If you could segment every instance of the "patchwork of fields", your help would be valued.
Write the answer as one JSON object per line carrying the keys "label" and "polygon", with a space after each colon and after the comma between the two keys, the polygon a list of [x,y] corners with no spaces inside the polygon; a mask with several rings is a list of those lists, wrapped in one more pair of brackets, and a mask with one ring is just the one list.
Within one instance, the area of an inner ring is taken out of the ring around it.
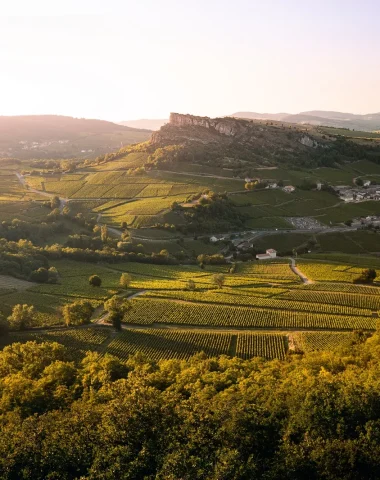
{"label": "patchwork of fields", "polygon": [[[123,333],[115,334],[109,328],[98,325],[90,328],[47,330],[34,333],[12,334],[7,341],[33,339],[37,341],[52,339],[68,345],[81,358],[86,350],[113,354],[123,359],[139,351],[152,359],[188,358],[201,350],[208,356],[224,354],[247,358],[258,356],[269,358],[284,358],[289,347],[289,340],[300,350],[328,349],[351,344],[353,331],[374,331],[380,310],[379,287],[355,285],[351,280],[361,272],[361,267],[352,264],[326,263],[300,260],[297,267],[315,283],[303,284],[290,268],[287,260],[277,259],[269,263],[259,264],[255,262],[238,264],[235,273],[229,274],[229,266],[208,266],[205,271],[196,266],[166,266],[132,263],[99,265],[70,261],[55,261],[54,265],[60,273],[60,285],[32,285],[26,290],[14,291],[2,296],[1,290],[11,287],[3,279],[0,290],[0,304],[5,315],[15,303],[33,303],[38,313],[35,325],[58,325],[62,322],[60,311],[61,306],[77,298],[87,299],[95,306],[100,306],[104,300],[117,292],[121,293],[118,282],[122,272],[127,272],[133,277],[128,295],[139,291],[139,296],[131,299],[131,308],[125,315]],[[92,273],[102,277],[102,287],[96,288],[88,286],[88,278]],[[218,289],[212,279],[217,272],[225,275],[224,287]],[[188,280],[195,282],[195,290],[188,290]]]}

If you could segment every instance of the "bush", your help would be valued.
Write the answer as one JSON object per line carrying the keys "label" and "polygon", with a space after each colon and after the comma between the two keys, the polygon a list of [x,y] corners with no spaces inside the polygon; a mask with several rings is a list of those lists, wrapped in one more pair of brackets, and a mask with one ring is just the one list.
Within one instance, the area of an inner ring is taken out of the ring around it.
{"label": "bush", "polygon": [[100,287],[102,283],[102,282],[101,278],[97,275],[93,275],[89,277],[89,284],[94,287]]}

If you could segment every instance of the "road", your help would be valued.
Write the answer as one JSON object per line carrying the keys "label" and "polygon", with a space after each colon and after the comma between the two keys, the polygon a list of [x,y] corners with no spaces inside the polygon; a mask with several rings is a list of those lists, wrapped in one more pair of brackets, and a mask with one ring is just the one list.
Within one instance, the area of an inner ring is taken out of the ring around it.
{"label": "road", "polygon": [[[31,192],[50,198],[56,197],[57,195],[50,193],[44,191],[38,190],[27,185],[25,178],[22,174],[18,173],[16,173],[16,175],[18,179],[22,186],[30,192]],[[61,212],[62,212],[64,208],[68,201],[68,199],[66,198],[59,197],[60,204],[59,208]]]}
{"label": "road", "polygon": [[290,267],[293,272],[300,277],[303,283],[306,284],[310,284],[314,282],[311,280],[297,268],[296,263],[294,258],[289,258],[289,259],[291,262]]}

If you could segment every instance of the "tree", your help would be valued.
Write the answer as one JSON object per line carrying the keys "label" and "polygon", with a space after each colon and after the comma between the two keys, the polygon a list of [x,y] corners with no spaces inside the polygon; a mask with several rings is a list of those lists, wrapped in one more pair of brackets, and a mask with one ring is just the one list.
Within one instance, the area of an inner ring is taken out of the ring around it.
{"label": "tree", "polygon": [[225,282],[225,275],[221,274],[215,274],[214,276],[213,274],[212,280],[215,285],[217,285],[218,288],[222,288]]}
{"label": "tree", "polygon": [[47,283],[49,279],[49,273],[47,269],[43,267],[41,267],[36,270],[32,271],[29,277],[29,280],[34,282],[41,283]]}
{"label": "tree", "polygon": [[362,178],[358,177],[355,182],[357,186],[363,186],[364,182],[363,182]]}
{"label": "tree", "polygon": [[94,311],[94,308],[89,301],[82,300],[78,300],[72,303],[64,305],[62,311],[65,322],[67,326],[72,325],[79,325],[86,324],[90,323],[91,317]]}
{"label": "tree", "polygon": [[89,277],[89,284],[94,287],[100,287],[102,283],[102,282],[101,278],[97,275],[93,275]]}
{"label": "tree", "polygon": [[357,283],[372,284],[375,279],[377,276],[377,272],[373,269],[366,269],[362,271],[361,275],[353,280],[353,283]]}
{"label": "tree", "polygon": [[192,291],[196,290],[196,286],[195,282],[191,279],[190,278],[187,282],[187,289],[191,291]]}
{"label": "tree", "polygon": [[132,279],[131,275],[127,273],[122,273],[121,277],[120,278],[119,285],[123,288],[127,289],[131,283]]}
{"label": "tree", "polygon": [[100,232],[101,239],[103,243],[106,243],[108,239],[108,229],[106,225],[102,225],[101,228],[101,234]]}
{"label": "tree", "polygon": [[48,270],[48,282],[54,284],[58,282],[59,276],[58,270],[54,267],[50,267]]}
{"label": "tree", "polygon": [[109,318],[113,325],[116,330],[121,330],[121,323],[126,313],[131,307],[130,302],[123,298],[118,296],[113,296],[104,303],[104,308],[109,314]]}
{"label": "tree", "polygon": [[31,326],[34,318],[35,311],[33,306],[29,306],[26,304],[16,304],[12,310],[12,314],[8,318],[9,326],[14,329],[23,330]]}
{"label": "tree", "polygon": [[245,183],[245,189],[249,191],[251,191],[255,188],[256,184],[256,182],[249,182]]}
{"label": "tree", "polygon": [[128,228],[128,225],[126,221],[122,221],[124,222],[121,222],[121,228],[124,230]]}
{"label": "tree", "polygon": [[51,198],[50,205],[51,209],[53,210],[60,207],[60,200],[58,196],[54,196]]}

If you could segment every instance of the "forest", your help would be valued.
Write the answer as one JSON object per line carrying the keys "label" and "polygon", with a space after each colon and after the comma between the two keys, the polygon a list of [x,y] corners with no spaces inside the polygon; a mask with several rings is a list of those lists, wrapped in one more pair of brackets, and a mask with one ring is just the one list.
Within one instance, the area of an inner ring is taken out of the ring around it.
{"label": "forest", "polygon": [[80,363],[73,362],[68,349],[57,343],[14,343],[0,352],[0,418],[2,434],[0,440],[0,478],[5,479],[235,479],[377,479],[380,475],[380,426],[379,421],[380,337],[378,332],[368,339],[358,331],[350,344],[336,351],[289,356],[286,360],[242,359],[225,357],[207,358],[201,353],[187,360],[150,361],[139,352],[124,362],[107,354],[88,353]]}

